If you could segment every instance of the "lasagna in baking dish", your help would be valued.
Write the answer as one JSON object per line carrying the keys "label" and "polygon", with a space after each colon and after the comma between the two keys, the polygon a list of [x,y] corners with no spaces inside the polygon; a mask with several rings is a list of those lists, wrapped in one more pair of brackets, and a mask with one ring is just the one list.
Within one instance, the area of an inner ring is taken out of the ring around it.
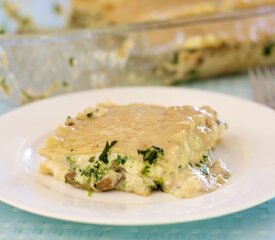
{"label": "lasagna in baking dish", "polygon": [[226,124],[217,118],[217,114],[212,108],[205,106],[198,108],[189,106],[173,107],[166,107],[155,105],[136,104],[124,105],[116,105],[109,103],[98,104],[95,108],[89,108],[80,113],[75,117],[67,117],[64,124],[57,128],[54,135],[47,138],[40,152],[45,159],[40,166],[40,173],[48,174],[75,187],[92,191],[101,192],[115,189],[140,195],[147,196],[154,190],[166,192],[182,198],[192,197],[213,191],[226,182],[231,174],[223,162],[212,158],[211,150],[215,147],[220,140]]}

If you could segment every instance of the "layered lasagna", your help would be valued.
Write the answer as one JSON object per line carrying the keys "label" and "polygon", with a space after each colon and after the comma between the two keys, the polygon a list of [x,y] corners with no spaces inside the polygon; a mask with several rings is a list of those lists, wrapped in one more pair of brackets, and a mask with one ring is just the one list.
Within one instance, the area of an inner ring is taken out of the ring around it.
{"label": "layered lasagna", "polygon": [[[143,32],[141,38],[145,41],[148,48],[162,49],[155,58],[158,57],[163,60],[156,61],[155,72],[157,76],[164,80],[167,85],[181,82],[240,72],[256,66],[275,64],[275,34],[274,27],[275,21],[274,14],[267,15],[264,17],[249,17],[245,19],[232,21],[219,21],[215,23],[202,23],[195,25],[167,29],[155,33]],[[169,20],[185,17],[202,16],[239,10],[271,5],[275,4],[275,0],[266,0],[262,1],[252,0],[225,0],[221,1],[189,0],[152,0],[148,1],[144,0],[99,0],[95,1],[83,0],[74,0],[74,12],[72,20],[72,24],[80,27],[88,27],[112,25],[127,24]],[[138,37],[132,41],[139,42]],[[182,36],[183,40],[179,40]]]}
{"label": "layered lasagna", "polygon": [[[157,31],[150,32],[144,26],[144,31],[132,33],[126,32],[121,43],[110,52],[120,52],[121,48],[131,42],[131,47],[126,49],[119,59],[111,57],[112,66],[123,62],[125,68],[131,67],[131,62],[137,61],[139,63],[143,61],[144,56],[152,57],[150,68],[145,68],[162,83],[169,84],[240,72],[256,66],[275,64],[275,33],[274,29],[275,19],[274,14],[258,15],[254,12],[252,16],[228,21],[222,18],[218,22],[207,21],[196,24],[183,24],[182,26],[165,28],[159,27]],[[262,1],[256,0],[225,0],[221,1],[189,0],[104,0],[54,0],[50,1],[36,0],[0,0],[0,33],[18,33],[48,31],[57,31],[66,29],[95,28],[117,25],[128,25],[156,21],[161,21],[198,16],[203,16],[220,13],[233,12],[242,9],[251,9],[262,6],[266,8],[274,6],[275,0],[266,0]],[[0,88],[4,93],[8,93],[6,81],[2,80],[0,84]],[[75,66],[73,58],[68,58],[69,65]],[[24,92],[22,97],[29,96],[33,99],[38,98]],[[42,96],[52,95],[51,91],[45,91]],[[98,57],[104,59],[108,53],[103,53]],[[141,79],[133,73],[130,74],[136,79]],[[68,91],[66,83],[63,90]],[[82,58],[89,59],[91,55]],[[139,84],[145,82],[137,80]],[[102,46],[107,43],[102,42]],[[63,85],[58,87],[62,89]],[[86,66],[83,64],[78,66]]]}
{"label": "layered lasagna", "polygon": [[213,158],[211,152],[220,141],[223,132],[227,125],[217,118],[217,114],[212,108],[205,106],[199,108],[188,106],[167,107],[155,105],[136,104],[124,105],[116,105],[109,103],[102,103],[93,108],[88,108],[74,117],[67,117],[64,123],[57,128],[54,135],[47,138],[39,153],[45,158],[40,167],[40,173],[48,174],[59,180],[78,188],[90,191],[101,192],[112,190],[118,190],[133,193],[147,197],[154,190],[166,192],[182,198],[187,198],[213,191],[226,182],[230,175],[229,170],[221,160]]}

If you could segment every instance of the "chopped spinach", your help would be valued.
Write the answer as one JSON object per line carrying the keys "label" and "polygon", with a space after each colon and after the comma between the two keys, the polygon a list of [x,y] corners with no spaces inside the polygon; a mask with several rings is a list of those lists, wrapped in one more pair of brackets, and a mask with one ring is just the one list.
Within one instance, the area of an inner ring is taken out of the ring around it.
{"label": "chopped spinach", "polygon": [[157,159],[162,157],[164,156],[164,152],[163,149],[160,148],[155,146],[151,146],[151,147],[145,150],[139,150],[139,149],[137,150],[138,154],[144,155],[143,156],[143,160],[149,162],[147,163],[152,164],[156,163]]}
{"label": "chopped spinach", "polygon": [[90,182],[91,180],[92,177],[95,183],[96,182],[101,179],[103,174],[104,174],[104,171],[99,168],[100,167],[94,166],[96,167],[87,166],[87,167],[83,169],[79,169],[79,170],[81,174],[81,176],[84,176],[88,178],[87,181]]}
{"label": "chopped spinach", "polygon": [[7,83],[6,77],[4,76],[0,76],[0,87],[7,95],[10,91],[10,89]]}
{"label": "chopped spinach", "polygon": [[202,157],[201,161],[205,163],[207,163],[209,160],[209,155],[208,154],[204,154]]}
{"label": "chopped spinach", "polygon": [[81,171],[81,176],[91,177],[92,175],[95,171],[96,170],[91,167],[91,166],[87,166],[87,167],[83,169],[79,169],[80,173]]}
{"label": "chopped spinach", "polygon": [[110,145],[108,141],[107,141],[104,148],[103,152],[100,154],[99,159],[101,161],[105,163],[106,164],[110,163],[109,162],[108,157],[108,153],[111,147],[115,145],[118,142],[115,140],[111,142],[111,143]]}
{"label": "chopped spinach", "polygon": [[155,186],[154,185],[154,190],[158,190],[163,191],[163,179],[156,179],[158,180],[154,180]]}
{"label": "chopped spinach", "polygon": [[27,100],[27,102],[35,100],[35,96],[33,96],[25,90],[21,90],[22,98],[23,96],[26,102]]}
{"label": "chopped spinach", "polygon": [[21,20],[21,24],[24,26],[30,26],[32,22],[30,18],[28,17],[22,17]]}
{"label": "chopped spinach", "polygon": [[179,60],[179,52],[178,51],[174,53],[172,57],[171,62],[173,64],[178,64]]}
{"label": "chopped spinach", "polygon": [[92,192],[93,194],[92,190],[88,190],[88,197],[92,197]]}
{"label": "chopped spinach", "polygon": [[275,42],[267,42],[264,47],[263,50],[263,55],[267,57],[271,55],[274,47],[275,47]]}
{"label": "chopped spinach", "polygon": [[85,115],[89,118],[92,118],[93,116],[93,112],[90,112]]}
{"label": "chopped spinach", "polygon": [[69,83],[65,81],[63,81],[62,84],[63,87],[68,87]]}
{"label": "chopped spinach", "polygon": [[186,81],[191,82],[197,80],[199,77],[198,70],[195,68],[193,68],[186,72]]}
{"label": "chopped spinach", "polygon": [[69,165],[69,169],[71,170],[75,170],[75,168],[76,160],[69,156],[67,158],[66,156],[66,161]]}
{"label": "chopped spinach", "polygon": [[124,165],[126,162],[127,158],[125,155],[124,157],[120,155],[119,154],[115,160],[115,162],[119,165]]}
{"label": "chopped spinach", "polygon": [[77,62],[75,58],[74,57],[70,57],[68,62],[70,67],[75,67],[77,64]]}
{"label": "chopped spinach", "polygon": [[150,171],[150,166],[149,165],[145,165],[142,169],[141,172],[141,174],[145,175],[146,177]]}

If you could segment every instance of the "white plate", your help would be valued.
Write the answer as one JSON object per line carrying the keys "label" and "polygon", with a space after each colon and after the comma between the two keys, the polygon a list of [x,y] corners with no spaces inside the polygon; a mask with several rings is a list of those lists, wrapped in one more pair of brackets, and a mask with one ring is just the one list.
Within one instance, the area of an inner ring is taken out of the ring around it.
{"label": "white plate", "polygon": [[[59,219],[98,224],[127,225],[139,225],[173,223],[184,222],[220,216],[242,210],[264,202],[275,196],[275,179],[274,175],[275,163],[274,159],[275,129],[275,112],[263,106],[241,99],[203,91],[169,88],[118,88],[95,91],[91,91],[67,95],[38,102],[20,108],[0,117],[0,162],[1,166],[0,183],[0,200],[16,207],[41,215]],[[69,115],[73,115],[90,105],[107,100],[123,104],[136,102],[169,105],[209,105],[218,111],[220,117],[228,122],[230,128],[225,133],[223,142],[218,148],[217,153],[227,164],[233,174],[228,183],[215,192],[191,199],[180,199],[164,193],[155,193],[148,197],[143,197],[121,192],[95,193],[90,199],[85,191],[75,189],[50,177],[37,175],[37,167],[42,158],[37,153],[37,149],[42,145],[43,139],[55,129]]]}

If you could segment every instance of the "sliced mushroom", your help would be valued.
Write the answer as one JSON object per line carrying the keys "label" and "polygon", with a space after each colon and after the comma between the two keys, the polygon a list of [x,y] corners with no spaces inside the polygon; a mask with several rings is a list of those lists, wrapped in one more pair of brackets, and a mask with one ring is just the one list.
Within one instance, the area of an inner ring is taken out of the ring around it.
{"label": "sliced mushroom", "polygon": [[121,169],[118,171],[110,170],[104,177],[103,179],[95,184],[95,186],[98,190],[103,191],[108,191],[116,188],[117,185],[124,179],[124,175],[122,170]]}
{"label": "sliced mushroom", "polygon": [[75,179],[76,173],[74,171],[70,171],[72,172],[67,172],[69,173],[65,174],[65,182],[70,184],[75,187],[78,188],[86,190],[92,190],[92,187],[88,184],[80,184],[79,182],[75,181]]}
{"label": "sliced mushroom", "polygon": [[76,174],[74,171],[70,171],[72,172],[67,172],[69,173],[65,174],[65,182],[71,184],[73,184],[74,180],[74,178]]}
{"label": "sliced mushroom", "polygon": [[112,180],[109,178],[103,178],[103,179],[95,184],[95,186],[98,190],[102,191],[106,191],[114,189],[114,187],[112,183]]}

